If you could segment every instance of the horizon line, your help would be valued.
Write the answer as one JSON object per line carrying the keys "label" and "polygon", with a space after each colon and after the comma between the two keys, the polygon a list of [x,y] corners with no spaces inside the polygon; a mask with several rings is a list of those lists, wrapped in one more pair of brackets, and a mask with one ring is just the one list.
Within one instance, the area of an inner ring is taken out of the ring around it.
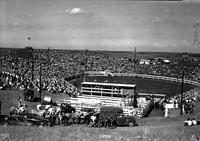
{"label": "horizon line", "polygon": [[[57,51],[55,50],[72,51],[84,51],[88,50],[86,51],[106,52],[134,52],[136,51],[124,50],[101,50],[95,49],[97,50],[93,49],[60,49],[62,48],[57,49],[49,47],[44,47],[46,48],[34,48],[32,49],[39,50],[46,50],[51,49],[49,50],[53,50]],[[176,51],[137,51],[137,53],[183,53],[196,54],[200,54],[200,53],[196,52],[178,51],[180,52]],[[30,46],[26,46],[23,48],[24,47],[17,48],[19,47],[14,48],[16,47],[0,47],[0,51],[2,49],[25,49],[25,47],[32,47]]]}

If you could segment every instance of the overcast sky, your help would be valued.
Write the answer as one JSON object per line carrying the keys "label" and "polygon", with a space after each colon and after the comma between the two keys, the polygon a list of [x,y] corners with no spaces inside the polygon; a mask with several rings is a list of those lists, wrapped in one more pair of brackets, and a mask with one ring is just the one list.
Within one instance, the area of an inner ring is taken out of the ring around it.
{"label": "overcast sky", "polygon": [[[196,52],[200,53],[200,45],[193,49],[192,46],[194,38],[194,27],[195,23],[200,22],[200,2],[194,2],[198,0],[189,0],[173,2],[168,1],[168,2],[159,1],[155,2],[149,1],[119,0],[108,0],[104,1],[100,0],[0,0],[0,47],[23,47],[27,45],[31,45],[35,48],[45,48],[49,47],[53,48],[70,49],[83,49],[106,50],[118,50],[133,51],[136,46],[138,51],[167,51],[190,52]],[[31,36],[31,41],[26,38]]]}

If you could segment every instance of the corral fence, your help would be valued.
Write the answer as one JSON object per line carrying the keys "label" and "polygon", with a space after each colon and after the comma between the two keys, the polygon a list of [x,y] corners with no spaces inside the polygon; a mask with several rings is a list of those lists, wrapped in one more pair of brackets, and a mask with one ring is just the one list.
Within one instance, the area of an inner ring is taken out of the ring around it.
{"label": "corral fence", "polygon": [[67,99],[61,99],[57,101],[58,104],[65,103],[71,104],[74,108],[75,107],[77,112],[78,112],[83,108],[92,108],[96,111],[99,111],[100,107],[103,106],[110,106],[119,107],[123,109],[124,115],[132,115],[140,117],[145,117],[152,108],[153,106],[153,102],[152,100],[146,101],[145,98],[139,98],[139,102],[137,103],[141,103],[138,106],[138,108],[134,108],[133,106],[128,106],[124,103],[126,103],[126,99],[117,98],[109,97],[93,96],[89,96],[85,95],[83,96],[79,96],[76,98],[71,98],[71,97]]}
{"label": "corral fence", "polygon": [[[154,75],[140,74],[123,73],[122,73],[113,73],[115,77],[116,76],[122,76],[135,77],[150,79],[160,80],[173,82],[180,83],[182,82],[182,79],[174,78],[174,77],[158,76]],[[184,79],[184,84],[188,84],[193,85],[198,87],[195,88],[190,90],[183,93],[184,97],[190,97],[188,96],[194,97],[200,95],[200,84],[199,82],[190,80]],[[163,99],[161,99],[160,102],[161,103],[165,100]],[[177,96],[179,96],[182,94],[177,94]]]}
{"label": "corral fence", "polygon": [[[182,81],[182,79],[175,78],[171,77],[161,76],[150,75],[144,74],[136,74],[120,73],[114,73],[114,76],[121,76],[136,77],[150,79],[160,80],[174,82],[181,83]],[[200,87],[199,89],[200,85],[200,83],[195,81],[184,79],[184,84],[188,84],[193,85],[198,87],[193,89],[192,89],[182,94],[186,96],[191,95],[195,95],[195,96],[199,94],[200,94],[200,89],[199,91]],[[181,95],[179,94],[178,94],[179,96]]]}
{"label": "corral fence", "polygon": [[[123,73],[114,73],[113,72],[114,76],[119,76],[134,77],[145,78],[150,79],[161,80],[174,82],[181,83],[182,81],[182,79],[175,78],[173,77],[159,76],[154,75],[140,74]],[[196,86],[200,87],[200,83],[198,82],[185,79],[184,78],[184,83],[187,84],[195,85]]]}

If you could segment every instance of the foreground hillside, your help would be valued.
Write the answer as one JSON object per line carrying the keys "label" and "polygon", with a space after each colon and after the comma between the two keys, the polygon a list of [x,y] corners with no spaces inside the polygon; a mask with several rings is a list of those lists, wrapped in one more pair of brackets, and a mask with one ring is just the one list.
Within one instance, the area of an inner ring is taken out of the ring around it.
{"label": "foreground hillside", "polygon": [[199,127],[198,126],[194,127],[186,127],[173,125],[169,126],[139,126],[130,128],[128,127],[119,127],[115,129],[95,128],[89,128],[83,125],[70,125],[72,126],[62,127],[58,126],[52,127],[40,127],[18,126],[0,126],[0,139],[20,141],[22,140],[27,141],[50,141],[54,140],[61,141],[105,141],[109,140],[120,141],[124,140],[131,141],[167,141],[190,141],[193,136],[195,136],[200,137]]}
{"label": "foreground hillside", "polygon": [[[184,120],[189,117],[191,118],[193,117],[197,118],[200,117],[199,102],[197,102],[195,108],[195,114],[191,115],[186,115],[172,118],[156,117],[137,119],[138,126],[132,127],[118,127],[114,129],[100,128],[90,128],[85,125],[73,125],[61,127],[62,126],[46,127],[22,126],[12,126],[0,125],[0,140],[13,140],[22,141],[20,140],[29,141],[38,141],[45,140],[43,141],[57,140],[62,141],[66,140],[71,141],[100,141],[113,140],[120,141],[118,140],[139,141],[175,141],[179,140],[184,141],[189,141],[195,136],[200,137],[200,133],[199,126],[188,127],[184,127],[183,124]],[[0,91],[0,98],[2,102],[2,114],[8,114],[10,106],[16,106],[16,101],[19,95],[22,95],[22,92],[17,90],[9,90],[5,91]],[[43,95],[51,95],[55,99],[67,97],[66,95],[59,94],[59,95],[47,93]],[[33,103],[27,102],[29,109],[34,109],[37,103]]]}

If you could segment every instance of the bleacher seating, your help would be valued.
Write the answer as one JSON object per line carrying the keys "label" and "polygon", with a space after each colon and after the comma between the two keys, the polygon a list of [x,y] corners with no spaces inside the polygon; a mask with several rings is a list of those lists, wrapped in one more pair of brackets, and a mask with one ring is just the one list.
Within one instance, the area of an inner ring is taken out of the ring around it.
{"label": "bleacher seating", "polygon": [[141,117],[145,116],[149,110],[151,105],[151,101],[147,100],[144,98],[138,98],[138,108],[133,108],[133,106],[125,106],[124,102],[121,98],[107,97],[94,96],[82,95],[84,96],[79,96],[76,98],[71,98],[59,101],[57,101],[58,104],[65,103],[69,103],[76,108],[77,111],[80,111],[80,109],[86,107],[90,108],[94,108],[97,112],[98,111],[100,106],[112,106],[121,107],[123,110],[125,115],[131,115]]}

